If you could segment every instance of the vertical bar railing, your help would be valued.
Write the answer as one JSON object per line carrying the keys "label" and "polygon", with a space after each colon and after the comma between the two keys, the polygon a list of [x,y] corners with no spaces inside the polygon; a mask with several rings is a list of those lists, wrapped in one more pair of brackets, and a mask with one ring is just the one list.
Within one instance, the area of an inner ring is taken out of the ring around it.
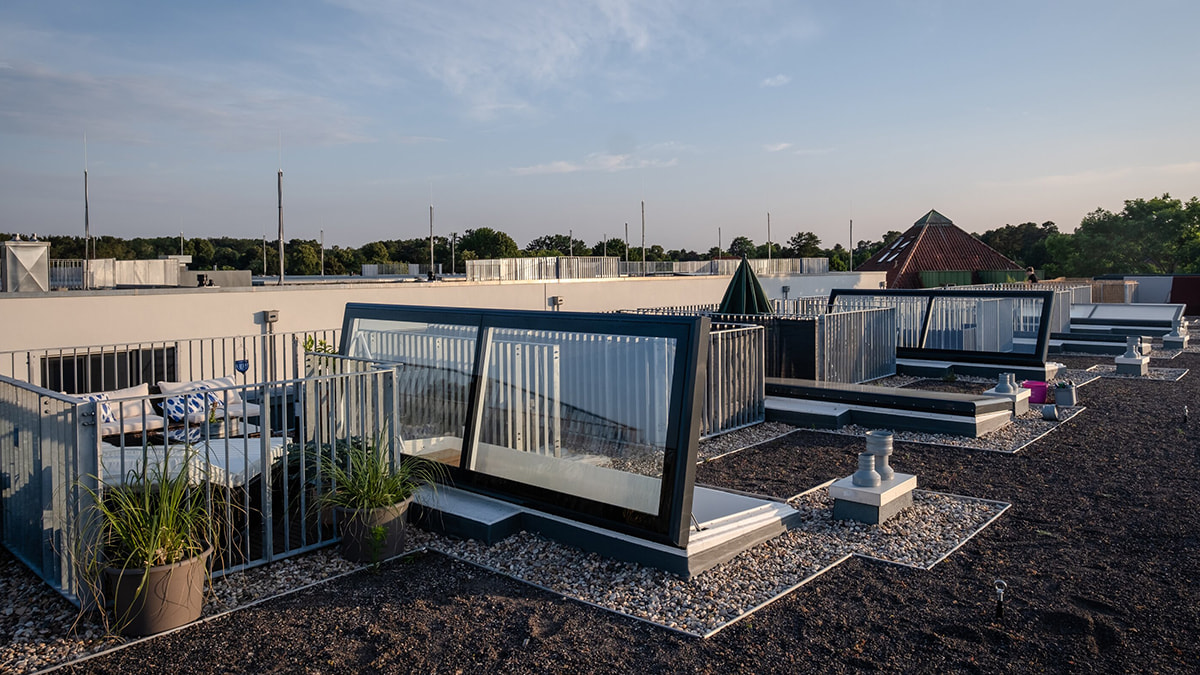
{"label": "vertical bar railing", "polygon": [[[72,602],[89,603],[91,581],[80,578],[75,555],[88,535],[85,486],[122,483],[133,469],[163,462],[172,473],[186,471],[215,512],[225,550],[214,571],[218,575],[301,553],[336,540],[335,531],[309,506],[320,485],[321,457],[334,458],[346,443],[382,442],[391,448],[396,385],[394,370],[362,367],[354,370],[283,381],[143,396],[108,402],[115,418],[103,426],[112,433],[102,439],[96,404],[0,376],[0,511],[4,546]],[[210,424],[209,413],[182,414],[180,419],[156,417],[168,398],[189,396],[210,396],[220,403],[220,420]],[[188,457],[183,448],[192,447],[197,454]]]}
{"label": "vertical bar railing", "polygon": [[701,418],[700,438],[706,438],[762,422],[765,418],[765,388],[764,327],[716,323],[711,331],[704,400]]}
{"label": "vertical bar railing", "polygon": [[824,381],[846,383],[859,383],[894,375],[896,371],[896,345],[897,333],[895,323],[896,311],[893,307],[828,313],[817,317],[818,372],[817,379]]}
{"label": "vertical bar railing", "polygon": [[[73,394],[89,393],[124,388],[145,382],[152,385],[160,381],[187,381],[233,376],[243,384],[253,384],[282,378],[287,379],[302,376],[303,341],[308,338],[336,345],[340,331],[335,329],[315,330],[240,336],[185,339],[89,346],[49,348],[0,352],[0,375]],[[246,361],[247,372],[237,370],[237,361]]]}

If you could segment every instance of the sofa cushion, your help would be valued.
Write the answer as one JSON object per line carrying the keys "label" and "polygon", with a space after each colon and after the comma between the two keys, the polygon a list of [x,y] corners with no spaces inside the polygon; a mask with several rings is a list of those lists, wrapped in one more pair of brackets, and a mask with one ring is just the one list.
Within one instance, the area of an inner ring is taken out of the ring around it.
{"label": "sofa cushion", "polygon": [[74,395],[73,397],[81,401],[93,402],[97,403],[96,408],[97,423],[102,424],[110,424],[115,422],[116,418],[111,407],[107,402],[109,399],[107,393],[101,393],[82,395]]}
{"label": "sofa cushion", "polygon": [[197,414],[202,418],[206,418],[209,410],[209,399],[207,393],[166,398],[163,405],[164,412],[169,419],[176,422],[184,421],[185,418],[194,419]]}
{"label": "sofa cushion", "polygon": [[165,395],[171,395],[194,391],[218,389],[223,391],[216,391],[212,393],[216,400],[225,401],[227,395],[229,404],[242,402],[237,388],[231,388],[237,386],[233,376],[223,377],[197,381],[175,382],[159,381],[157,384],[160,392]]}

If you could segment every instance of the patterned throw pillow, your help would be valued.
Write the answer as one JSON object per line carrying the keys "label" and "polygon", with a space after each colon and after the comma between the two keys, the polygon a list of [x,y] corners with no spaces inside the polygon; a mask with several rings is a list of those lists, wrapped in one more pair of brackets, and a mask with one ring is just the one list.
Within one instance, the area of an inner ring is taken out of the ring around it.
{"label": "patterned throw pillow", "polygon": [[116,422],[115,416],[111,408],[108,404],[109,397],[104,393],[82,395],[75,397],[80,400],[97,403],[96,412],[99,424],[111,424]]}
{"label": "patterned throw pillow", "polygon": [[196,388],[199,391],[205,391],[206,406],[220,408],[224,408],[224,392],[210,391],[208,386],[202,385]]}
{"label": "patterned throw pillow", "polygon": [[208,396],[194,394],[184,396],[172,397],[165,400],[164,405],[164,411],[173,422],[182,422],[191,415],[200,414],[206,414],[208,410]]}

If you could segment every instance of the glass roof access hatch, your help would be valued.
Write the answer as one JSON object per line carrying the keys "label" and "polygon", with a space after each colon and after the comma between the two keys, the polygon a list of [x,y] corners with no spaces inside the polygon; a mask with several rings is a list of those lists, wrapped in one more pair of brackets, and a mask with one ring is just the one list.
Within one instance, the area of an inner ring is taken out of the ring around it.
{"label": "glass roof access hatch", "polygon": [[692,502],[699,404],[697,378],[705,362],[709,327],[708,318],[491,310],[348,304],[344,321],[341,350],[344,356],[397,366],[397,431],[404,453],[445,464],[455,486],[677,547],[687,547]]}

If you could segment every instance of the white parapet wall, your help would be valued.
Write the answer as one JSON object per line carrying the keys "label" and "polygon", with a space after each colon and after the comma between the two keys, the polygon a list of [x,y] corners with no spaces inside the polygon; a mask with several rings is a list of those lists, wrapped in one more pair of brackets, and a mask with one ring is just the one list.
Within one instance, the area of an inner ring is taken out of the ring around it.
{"label": "white parapet wall", "polygon": [[[4,294],[0,299],[4,330],[0,330],[0,351],[256,334],[266,331],[262,310],[278,310],[278,321],[271,328],[275,333],[340,327],[347,302],[537,310],[552,311],[551,298],[562,298],[562,311],[602,312],[647,307],[709,304],[720,302],[730,277],[713,277],[656,277],[518,282],[362,282],[319,285],[269,286],[249,288],[184,288]],[[760,279],[769,297],[782,297],[782,286],[790,286],[790,297],[827,294],[832,288],[877,288],[886,275],[882,272],[836,273],[764,277]]]}

